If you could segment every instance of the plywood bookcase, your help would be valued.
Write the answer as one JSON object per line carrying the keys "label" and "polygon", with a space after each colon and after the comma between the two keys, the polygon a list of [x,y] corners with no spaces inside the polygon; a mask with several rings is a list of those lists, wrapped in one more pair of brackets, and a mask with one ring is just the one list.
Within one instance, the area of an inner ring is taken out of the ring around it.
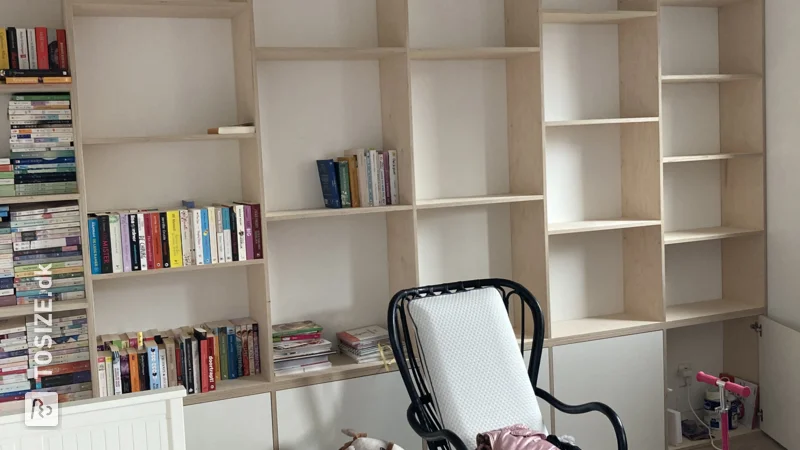
{"label": "plywood bookcase", "polygon": [[[340,330],[383,321],[391,293],[409,286],[484,277],[510,277],[531,288],[546,313],[548,348],[656,331],[678,342],[687,326],[716,327],[726,343],[747,332],[746,319],[765,312],[763,49],[763,0],[507,0],[503,2],[406,0],[313,1],[311,8],[287,0],[171,1],[64,0],[63,24],[69,31],[77,134],[81,210],[173,205],[188,196],[203,201],[245,200],[263,204],[266,256],[264,261],[90,277],[87,299],[93,334],[165,327],[250,315],[267,331],[271,324],[311,318],[323,325],[328,339]],[[323,209],[314,162],[360,146],[398,149],[401,204],[381,208]],[[334,368],[320,373],[277,378],[272,375],[268,332],[261,332],[264,376],[220,383],[218,392],[187,397],[186,405],[377,374],[383,366],[350,364],[345,357],[333,357]],[[255,121],[256,134],[232,137],[202,135],[206,127]],[[726,369],[753,374],[754,356],[726,352]],[[186,63],[194,38],[204,50],[203,63]],[[133,190],[137,171],[154,170],[145,185]],[[172,69],[153,74],[135,69],[154,62]],[[665,371],[671,357],[678,347],[665,349]],[[146,26],[151,37],[132,38]],[[2,85],[1,94],[21,90]]]}

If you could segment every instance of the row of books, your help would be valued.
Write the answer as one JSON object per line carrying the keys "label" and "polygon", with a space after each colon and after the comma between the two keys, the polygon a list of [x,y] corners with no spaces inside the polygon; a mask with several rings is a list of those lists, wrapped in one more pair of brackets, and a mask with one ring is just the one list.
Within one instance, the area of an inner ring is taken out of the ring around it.
{"label": "row of books", "polygon": [[317,167],[325,206],[329,208],[347,208],[351,207],[399,205],[398,168],[396,150],[379,150],[372,148],[350,150],[345,152],[345,156],[334,159],[317,160]]}
{"label": "row of books", "polygon": [[[91,372],[88,339],[87,316],[84,312],[53,313],[51,324],[45,324],[35,315],[0,320],[0,404],[23,401],[27,392],[58,392],[60,402],[88,399],[92,398]],[[36,356],[44,348],[51,357]],[[38,371],[39,378],[34,378],[34,366]],[[49,341],[50,345],[46,347],[41,343]]]}
{"label": "row of books", "polygon": [[99,395],[103,397],[183,385],[189,394],[215,391],[219,381],[260,374],[261,369],[258,322],[249,318],[240,319],[211,322],[202,325],[182,327],[166,331],[151,330],[144,332],[131,332],[118,335],[102,335],[98,337],[98,351],[97,366],[99,381]]}
{"label": "row of books", "polygon": [[0,28],[0,78],[7,84],[66,83],[70,83],[69,67],[66,30],[60,29],[49,29],[44,27],[28,28],[18,28],[10,27],[4,29]]}
{"label": "row of books", "polygon": [[[81,221],[79,207],[76,201],[0,206],[0,307],[16,305],[31,304],[45,300],[59,301],[85,299],[85,287],[80,225]],[[41,284],[40,266],[48,266],[50,279],[46,288]]]}
{"label": "row of books", "polygon": [[70,94],[44,93],[40,94],[14,94],[9,102],[8,115],[11,130],[9,142],[11,150],[11,158],[0,161],[0,196],[61,194],[77,192],[77,177]]}
{"label": "row of books", "polygon": [[90,214],[88,221],[92,274],[115,273],[243,261],[263,258],[263,249],[261,223],[261,208],[259,204],[237,203],[196,208],[193,202],[184,201],[184,207],[165,211],[156,209],[134,210]]}

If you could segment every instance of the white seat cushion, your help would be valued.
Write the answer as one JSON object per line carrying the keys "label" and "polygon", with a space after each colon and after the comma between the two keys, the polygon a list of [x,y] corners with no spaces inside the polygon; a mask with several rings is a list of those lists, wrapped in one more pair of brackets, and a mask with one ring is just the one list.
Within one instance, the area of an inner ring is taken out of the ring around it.
{"label": "white seat cushion", "polygon": [[535,430],[546,432],[538,405],[519,347],[500,294],[494,287],[422,298],[410,302],[409,311],[415,325],[431,389],[444,427],[458,435],[469,448],[475,448],[476,434],[515,424],[524,424]]}

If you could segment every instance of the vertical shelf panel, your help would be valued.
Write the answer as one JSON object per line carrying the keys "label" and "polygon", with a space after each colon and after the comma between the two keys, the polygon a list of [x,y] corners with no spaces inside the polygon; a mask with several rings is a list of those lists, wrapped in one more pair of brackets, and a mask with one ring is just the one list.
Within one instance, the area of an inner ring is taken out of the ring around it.
{"label": "vertical shelf panel", "polygon": [[[550,334],[550,315],[548,281],[547,232],[547,225],[543,202],[523,202],[510,205],[512,279],[526,287],[536,297],[545,317],[545,332]],[[521,308],[518,302],[514,302],[511,306],[516,329],[520,329],[521,321],[525,320],[527,336],[533,337],[532,316],[527,307]]]}
{"label": "vertical shelf panel", "polygon": [[509,177],[510,192],[514,194],[542,194],[544,190],[543,119],[541,79],[541,62],[540,53],[508,60],[506,67]]}
{"label": "vertical shelf panel", "polygon": [[623,230],[623,283],[625,312],[642,320],[655,321],[665,321],[664,286],[664,262],[661,227],[644,227]]}

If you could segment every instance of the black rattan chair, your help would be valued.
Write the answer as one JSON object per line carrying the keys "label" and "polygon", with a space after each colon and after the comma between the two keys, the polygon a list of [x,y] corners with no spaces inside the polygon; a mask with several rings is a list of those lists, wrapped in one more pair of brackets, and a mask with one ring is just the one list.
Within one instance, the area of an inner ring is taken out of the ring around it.
{"label": "black rattan chair", "polygon": [[[527,368],[527,375],[536,397],[541,398],[558,410],[567,414],[582,414],[596,411],[606,416],[610,421],[616,436],[618,450],[627,450],[627,439],[623,425],[617,414],[607,405],[595,402],[578,405],[567,405],[536,386],[543,346],[545,327],[542,311],[536,299],[526,288],[515,282],[502,279],[484,279],[421,287],[400,291],[392,298],[388,312],[388,328],[391,344],[402,378],[411,400],[407,413],[408,422],[414,431],[426,441],[429,449],[447,449],[466,450],[475,446],[467,444],[455,433],[444,426],[438,404],[437,395],[430,380],[429,365],[425,356],[425,348],[421,345],[417,321],[414,303],[426,298],[425,305],[432,305],[431,301],[439,301],[450,294],[463,294],[459,298],[451,296],[449,300],[468,301],[466,296],[483,295],[483,292],[469,292],[483,288],[494,288],[499,292],[499,296],[486,292],[491,298],[503,299],[506,317],[514,295],[519,298],[520,312],[527,306],[533,319],[533,344],[530,361]],[[457,372],[455,376],[462,376],[460,371],[479,370],[475,367],[453,367]],[[526,322],[522,320],[521,334],[525,336]],[[525,344],[520,343],[519,350],[521,359]],[[503,337],[507,338],[510,331],[504,330]],[[483,298],[484,305],[494,303]],[[512,345],[516,347],[516,338]],[[566,433],[570,430],[558,430]]]}

